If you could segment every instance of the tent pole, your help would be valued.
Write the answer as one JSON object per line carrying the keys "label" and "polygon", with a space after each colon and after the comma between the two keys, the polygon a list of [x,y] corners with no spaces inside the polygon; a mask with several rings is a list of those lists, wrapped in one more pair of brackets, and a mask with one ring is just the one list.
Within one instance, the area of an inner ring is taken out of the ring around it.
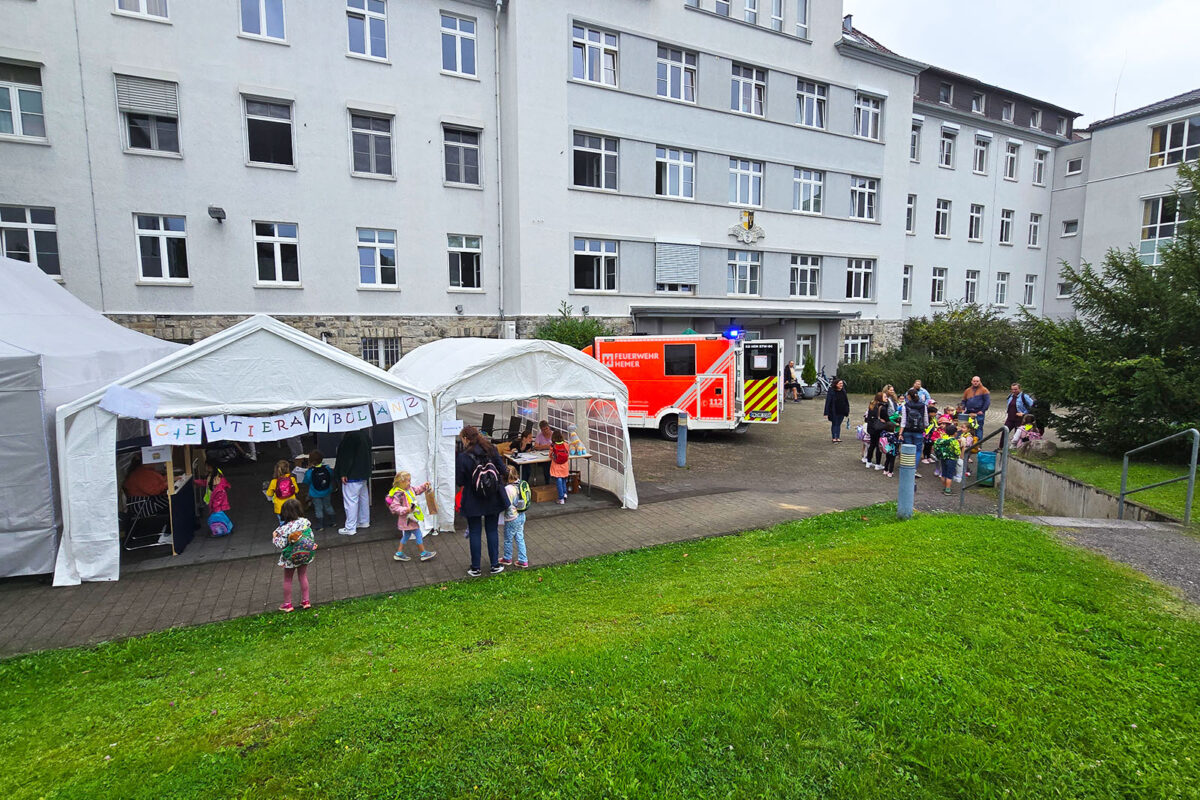
{"label": "tent pole", "polygon": [[166,464],[167,489],[168,507],[168,527],[171,537],[171,547],[173,556],[179,555],[175,550],[173,523],[174,465],[174,447],[171,445],[171,452]]}

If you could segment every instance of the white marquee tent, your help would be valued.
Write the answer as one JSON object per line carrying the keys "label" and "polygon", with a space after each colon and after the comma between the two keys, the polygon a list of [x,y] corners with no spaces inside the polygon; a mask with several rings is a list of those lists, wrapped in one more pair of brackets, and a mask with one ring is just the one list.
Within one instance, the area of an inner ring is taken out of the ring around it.
{"label": "white marquee tent", "polygon": [[0,256],[0,275],[3,281],[4,299],[0,306],[0,577],[51,572],[53,568],[60,521],[54,447],[54,409],[182,347],[122,327],[85,304],[32,264]]}
{"label": "white marquee tent", "polygon": [[[270,317],[257,315],[115,381],[119,386],[158,397],[158,416],[191,418],[223,414],[251,415],[280,413],[297,409],[349,407],[409,394],[421,400],[423,412],[393,423],[396,463],[410,465],[415,480],[424,481],[432,434],[428,393],[353,356]],[[102,389],[57,409],[58,450],[66,455],[59,463],[64,523],[54,580],[55,585],[74,585],[83,580],[116,580],[119,572],[118,494],[115,454],[118,417],[98,405],[106,392]]]}
{"label": "white marquee tent", "polygon": [[628,392],[623,382],[600,362],[567,345],[543,340],[512,340],[473,338],[449,338],[422,345],[404,356],[391,370],[394,375],[427,391],[433,398],[434,417],[429,424],[436,434],[435,487],[439,526],[448,529],[455,491],[455,436],[441,434],[441,425],[458,419],[463,407],[472,404],[506,404],[539,399],[556,401],[557,418],[573,422],[593,457],[591,467],[594,485],[612,492],[626,508],[637,509],[638,502],[628,431]]}

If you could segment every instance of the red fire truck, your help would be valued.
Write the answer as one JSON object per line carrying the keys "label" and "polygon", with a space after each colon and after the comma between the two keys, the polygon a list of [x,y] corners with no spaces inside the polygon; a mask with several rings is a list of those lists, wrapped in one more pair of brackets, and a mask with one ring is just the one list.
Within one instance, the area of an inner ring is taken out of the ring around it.
{"label": "red fire truck", "polygon": [[629,390],[629,427],[658,429],[665,439],[676,439],[679,413],[687,412],[689,429],[745,431],[751,423],[778,423],[783,394],[781,341],[731,339],[719,334],[601,337],[585,350],[620,377]]}

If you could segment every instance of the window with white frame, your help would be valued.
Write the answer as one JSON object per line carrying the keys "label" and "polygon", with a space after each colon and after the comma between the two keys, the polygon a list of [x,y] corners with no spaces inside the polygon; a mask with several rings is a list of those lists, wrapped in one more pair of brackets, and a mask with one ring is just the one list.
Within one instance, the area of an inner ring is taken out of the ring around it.
{"label": "window with white frame", "polygon": [[1022,305],[1029,307],[1035,306],[1036,296],[1037,274],[1026,274],[1022,301]]}
{"label": "window with white frame", "polygon": [[1030,128],[1040,129],[1042,121],[1042,111],[1039,109],[1031,109],[1030,114]]}
{"label": "window with white frame", "polygon": [[1028,236],[1027,243],[1029,247],[1038,247],[1040,243],[1040,229],[1042,214],[1031,213],[1029,219]]}
{"label": "window with white frame", "polygon": [[179,153],[177,83],[119,74],[115,76],[118,106],[122,118],[127,150],[172,153]]}
{"label": "window with white frame", "polygon": [[441,28],[442,71],[457,75],[476,76],[476,20],[441,12]]}
{"label": "window with white frame", "polygon": [[815,362],[816,354],[816,340],[817,338],[815,334],[798,334],[796,338],[796,362],[802,367],[811,355]]}
{"label": "window with white frame", "polygon": [[361,337],[361,355],[362,359],[384,370],[389,370],[401,359],[401,337]]}
{"label": "window with white frame", "polygon": [[478,131],[449,127],[445,127],[443,135],[444,141],[444,174],[446,183],[480,186],[480,135]]}
{"label": "window with white frame", "polygon": [[398,285],[396,254],[396,230],[357,228],[357,243],[359,274],[359,285],[363,287],[394,287]]}
{"label": "window with white frame", "polygon": [[913,275],[914,270],[913,265],[905,264],[902,269],[901,301],[906,304],[911,302],[911,294]]}
{"label": "window with white frame", "polygon": [[1014,222],[1015,212],[1011,209],[1002,209],[1000,219],[999,244],[1012,245],[1012,231]]}
{"label": "window with white frame", "polygon": [[760,206],[762,197],[763,162],[730,157],[729,162],[729,203],[739,205]]}
{"label": "window with white frame", "polygon": [[947,268],[943,267],[934,267],[932,271],[931,288],[930,300],[931,304],[945,304],[945,293],[947,274]]}
{"label": "window with white frame", "polygon": [[761,253],[752,251],[736,250],[728,250],[727,295],[743,295],[758,296],[760,287]]}
{"label": "window with white frame", "polygon": [[449,286],[458,289],[481,289],[481,237],[468,235],[450,234],[446,237],[448,242]]}
{"label": "window with white frame", "polygon": [[922,129],[922,125],[914,122],[911,127],[910,142],[910,161],[915,162],[920,162],[920,142]]}
{"label": "window with white frame", "polygon": [[1079,226],[1077,218],[1072,220],[1063,220],[1061,237],[1069,237],[1077,235]]}
{"label": "window with white frame", "polygon": [[666,242],[655,242],[655,279],[656,293],[694,294],[699,281],[700,265],[700,246],[696,244],[685,244]]}
{"label": "window with white frame", "polygon": [[980,270],[967,270],[966,274],[964,294],[964,302],[968,304],[973,304],[977,303],[978,297],[978,289],[980,274]]}
{"label": "window with white frame", "polygon": [[134,219],[141,280],[157,282],[187,282],[189,278],[186,245],[186,226],[185,217],[135,214]]}
{"label": "window with white frame", "polygon": [[1015,105],[1013,101],[1004,101],[1002,105],[1001,117],[1002,121],[1012,123],[1014,120]]}
{"label": "window with white frame", "polygon": [[1020,145],[1009,141],[1006,145],[1004,161],[1004,170],[1003,175],[1006,180],[1017,180]]}
{"label": "window with white frame", "polygon": [[974,143],[973,160],[972,167],[975,174],[986,175],[990,148],[990,139],[983,137],[977,136]]}
{"label": "window with white frame", "polygon": [[1045,170],[1048,152],[1038,148],[1035,152],[1033,162],[1033,179],[1032,181],[1034,185],[1045,185]]}
{"label": "window with white frame", "polygon": [[270,222],[253,221],[258,284],[296,284],[300,283],[298,256],[298,225],[294,223]]}
{"label": "window with white frame", "polygon": [[574,144],[573,148],[574,186],[613,190],[618,188],[617,177],[618,140],[614,138],[576,132],[573,139]]}
{"label": "window with white frame", "polygon": [[352,146],[352,172],[357,174],[387,176],[393,176],[392,131],[392,117],[367,114],[360,112],[350,111]]}
{"label": "window with white frame", "polygon": [[1142,261],[1149,266],[1157,266],[1161,264],[1162,249],[1174,238],[1178,225],[1186,219],[1183,215],[1183,210],[1175,196],[1164,196],[1144,200],[1139,255]]}
{"label": "window with white frame", "polygon": [[168,19],[168,0],[117,0],[117,9],[128,14],[158,19]]}
{"label": "window with white frame", "polygon": [[880,133],[880,121],[883,103],[882,99],[858,92],[855,99],[854,116],[854,135],[878,141]]}
{"label": "window with white frame", "polygon": [[1068,120],[1064,117],[1057,117],[1056,126],[1056,135],[1061,136],[1066,136],[1068,128]]}
{"label": "window with white frame", "polygon": [[744,0],[744,21],[753,24],[757,24],[758,20],[758,0]]}
{"label": "window with white frame", "polygon": [[983,115],[986,111],[986,95],[981,92],[974,92],[972,96],[971,107],[971,111],[974,113]]}
{"label": "window with white frame", "polygon": [[938,98],[939,103],[947,105],[952,105],[953,101],[953,84],[946,82],[939,83]]}
{"label": "window with white frame", "polygon": [[350,53],[381,60],[387,59],[387,23],[386,0],[347,0],[348,44]]}
{"label": "window with white frame", "polygon": [[240,0],[240,29],[244,35],[280,41],[285,41],[284,0]]}
{"label": "window with white frame", "polygon": [[1008,300],[1009,272],[998,272],[996,275],[994,298],[994,304],[998,306],[1007,306]]}
{"label": "window with white frame", "polygon": [[1153,168],[1197,160],[1200,156],[1200,115],[1152,127],[1149,161],[1149,167]]}
{"label": "window with white frame", "polygon": [[1058,282],[1056,289],[1058,299],[1062,299],[1067,298],[1073,295],[1075,288],[1075,283],[1067,281],[1065,282]]}
{"label": "window with white frame", "polygon": [[971,204],[969,209],[968,228],[968,240],[978,242],[983,240],[982,231],[984,211],[984,206],[981,204]]}
{"label": "window with white frame", "polygon": [[826,107],[828,92],[828,85],[797,79],[797,123],[803,126],[821,129],[826,128]]}
{"label": "window with white frame", "polygon": [[939,156],[939,166],[947,168],[953,169],[955,165],[955,153],[957,137],[957,131],[944,128],[941,130]]}
{"label": "window with white frame", "polygon": [[934,236],[940,238],[949,238],[950,234],[951,201],[946,199],[939,199],[936,201],[935,214],[935,223]]}
{"label": "window with white frame", "polygon": [[916,208],[917,194],[907,194],[906,213],[905,232],[910,235],[915,235],[916,217]]}
{"label": "window with white frame", "polygon": [[46,207],[32,207],[0,205],[0,253],[10,258],[36,265],[45,273],[52,276],[61,276],[55,209]]}
{"label": "window with white frame", "polygon": [[694,151],[658,146],[656,150],[656,194],[660,196],[692,199],[694,195],[694,178],[695,156]]}
{"label": "window with white frame", "polygon": [[766,71],[756,67],[734,63],[731,68],[731,110],[757,116],[763,116],[766,85]]}
{"label": "window with white frame", "polygon": [[869,300],[873,298],[873,278],[875,267],[875,259],[849,258],[847,264],[846,299]]}
{"label": "window with white frame", "polygon": [[657,76],[656,91],[658,96],[694,103],[698,55],[694,52],[659,45],[657,49]]}
{"label": "window with white frame", "polygon": [[46,130],[40,67],[4,62],[0,62],[0,135],[7,135],[34,138],[46,138]]}
{"label": "window with white frame", "polygon": [[1078,174],[1082,172],[1082,158],[1075,158],[1067,161],[1066,166],[1065,174],[1069,176]]}
{"label": "window with white frame", "polygon": [[812,255],[792,255],[789,288],[789,293],[792,297],[815,298],[819,297],[820,275],[820,257]]}
{"label": "window with white frame", "polygon": [[864,220],[875,220],[879,180],[858,176],[851,176],[850,201],[850,218]]}
{"label": "window with white frame", "polygon": [[772,30],[781,32],[783,29],[784,18],[783,13],[784,0],[771,0],[771,17],[770,24]]}
{"label": "window with white frame", "polygon": [[267,165],[294,166],[292,111],[292,103],[285,101],[271,101],[243,97],[248,145],[248,160],[251,164]]}
{"label": "window with white frame", "polygon": [[872,339],[872,335],[855,335],[845,337],[843,341],[843,363],[847,364],[869,361]]}
{"label": "window with white frame", "polygon": [[716,0],[715,5],[715,12],[719,15],[728,17],[730,14],[730,4],[731,0]]}
{"label": "window with white frame", "polygon": [[574,79],[610,86],[617,86],[618,54],[618,34],[574,24],[572,30],[572,75]]}
{"label": "window with white frame", "polygon": [[597,291],[614,292],[617,288],[618,242],[610,240],[591,239],[576,237],[574,241],[573,268],[573,288],[578,291]]}
{"label": "window with white frame", "polygon": [[809,37],[809,0],[797,0],[797,11],[796,34],[798,37],[806,39]]}
{"label": "window with white frame", "polygon": [[822,214],[822,202],[824,173],[822,171],[796,167],[794,171],[794,186],[793,209],[802,213],[817,214]]}

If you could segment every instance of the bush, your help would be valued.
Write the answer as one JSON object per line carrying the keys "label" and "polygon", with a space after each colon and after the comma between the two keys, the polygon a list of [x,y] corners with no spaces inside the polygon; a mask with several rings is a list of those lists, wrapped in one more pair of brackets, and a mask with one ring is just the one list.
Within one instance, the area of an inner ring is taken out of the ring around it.
{"label": "bush", "polygon": [[559,342],[580,350],[592,345],[597,337],[614,335],[615,331],[599,319],[584,316],[578,317],[572,316],[573,307],[562,301],[559,310],[559,316],[550,318],[538,325],[533,334],[534,338]]}
{"label": "bush", "polygon": [[807,354],[803,365],[801,379],[805,385],[811,386],[816,383],[817,375],[814,357],[810,349]]}

